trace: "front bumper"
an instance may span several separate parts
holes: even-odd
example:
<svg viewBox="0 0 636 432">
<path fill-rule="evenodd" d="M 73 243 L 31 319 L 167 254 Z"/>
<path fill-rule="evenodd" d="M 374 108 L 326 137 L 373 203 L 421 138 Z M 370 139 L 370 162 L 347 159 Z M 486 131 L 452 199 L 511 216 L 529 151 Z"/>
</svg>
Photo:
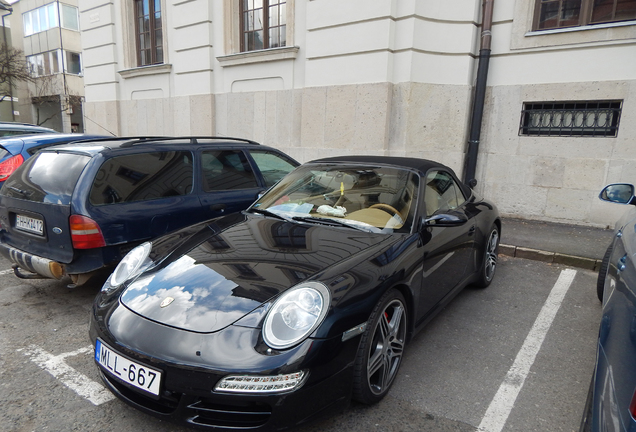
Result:
<svg viewBox="0 0 636 432">
<path fill-rule="evenodd" d="M 276 395 L 220 394 L 212 392 L 206 395 L 186 393 L 171 390 L 167 384 L 160 399 L 154 400 L 124 385 L 100 368 L 100 375 L 104 383 L 119 399 L 136 408 L 155 417 L 176 423 L 212 429 L 246 429 L 261 431 L 283 430 L 306 422 L 317 416 L 342 410 L 348 405 L 350 398 L 351 368 L 346 369 L 327 379 L 312 385 L 306 385 L 294 392 Z"/>
<path fill-rule="evenodd" d="M 260 353 L 255 349 L 260 333 L 260 329 L 232 326 L 213 334 L 197 334 L 161 325 L 147 320 L 119 305 L 117 314 L 126 334 L 120 333 L 119 324 L 105 325 L 112 313 L 91 312 L 90 337 L 94 345 L 97 336 L 115 350 L 135 361 L 162 370 L 163 380 L 158 400 L 124 383 L 98 366 L 104 384 L 119 398 L 131 406 L 161 419 L 197 427 L 217 429 L 248 429 L 258 431 L 281 430 L 306 422 L 315 416 L 341 410 L 347 406 L 351 397 L 353 364 L 359 341 L 357 336 L 343 343 L 340 338 L 325 340 L 307 340 L 296 347 L 281 353 Z M 228 375 L 241 374 L 258 376 L 290 373 L 305 370 L 309 374 L 303 385 L 295 390 L 282 393 L 224 393 L 213 390 L 218 381 Z M 137 337 L 129 336 L 134 331 Z"/>
</svg>

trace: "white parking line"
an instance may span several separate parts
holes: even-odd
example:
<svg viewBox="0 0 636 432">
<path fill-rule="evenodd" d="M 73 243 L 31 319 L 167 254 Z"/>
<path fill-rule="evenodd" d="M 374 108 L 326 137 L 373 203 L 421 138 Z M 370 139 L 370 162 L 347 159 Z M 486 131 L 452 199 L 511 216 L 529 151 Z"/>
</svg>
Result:
<svg viewBox="0 0 636 432">
<path fill-rule="evenodd" d="M 517 397 L 534 362 L 549 329 L 577 272 L 571 269 L 567 269 L 562 271 L 550 294 L 525 340 L 523 345 L 494 398 L 491 402 L 478 428 L 479 432 L 501 432 L 515 403 Z"/>
<path fill-rule="evenodd" d="M 81 396 L 87 399 L 92 403 L 97 406 L 114 399 L 114 395 L 107 390 L 101 385 L 91 380 L 87 377 L 66 364 L 64 360 L 69 357 L 87 353 L 92 353 L 92 346 L 82 348 L 73 352 L 65 353 L 55 356 L 43 350 L 36 345 L 32 345 L 25 351 L 25 355 L 29 356 L 33 362 L 61 381 L 66 386 Z"/>
<path fill-rule="evenodd" d="M 14 273 L 14 270 L 12 269 L 7 269 L 9 270 L 4 270 L 0 271 L 0 275 L 2 275 Z"/>
</svg>

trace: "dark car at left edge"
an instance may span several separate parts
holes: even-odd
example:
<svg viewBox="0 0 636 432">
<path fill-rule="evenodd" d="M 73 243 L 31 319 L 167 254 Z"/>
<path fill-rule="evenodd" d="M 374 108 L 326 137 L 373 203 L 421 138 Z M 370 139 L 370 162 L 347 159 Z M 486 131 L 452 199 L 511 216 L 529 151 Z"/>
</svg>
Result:
<svg viewBox="0 0 636 432">
<path fill-rule="evenodd" d="M 467 285 L 488 287 L 495 274 L 501 225 L 497 207 L 460 182 L 449 167 L 424 159 L 359 156 L 320 159 L 298 167 L 244 211 L 196 224 L 135 247 L 117 266 L 94 301 L 88 330 L 95 349 L 93 357 L 105 385 L 119 398 L 134 407 L 159 418 L 201 428 L 262 431 L 286 429 L 347 406 L 351 399 L 367 404 L 378 402 L 388 393 L 398 373 L 408 341 Z"/>
<path fill-rule="evenodd" d="M 0 192 L 0 251 L 12 264 L 16 276 L 23 278 L 71 278 L 70 288 L 82 285 L 96 276 L 106 276 L 129 250 L 143 242 L 195 223 L 245 209 L 261 194 L 299 164 L 280 150 L 240 138 L 217 137 L 112 137 L 50 147 L 41 150 L 19 167 L 4 183 Z"/>
</svg>

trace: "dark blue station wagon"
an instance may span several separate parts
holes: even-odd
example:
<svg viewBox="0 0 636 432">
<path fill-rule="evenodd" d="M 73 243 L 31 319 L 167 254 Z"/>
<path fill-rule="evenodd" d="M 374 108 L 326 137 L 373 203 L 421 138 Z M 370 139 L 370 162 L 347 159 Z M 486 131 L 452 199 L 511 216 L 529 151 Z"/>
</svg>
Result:
<svg viewBox="0 0 636 432">
<path fill-rule="evenodd" d="M 210 137 L 188 137 L 184 138 L 116 138 L 50 147 L 30 158 L 11 175 L 0 191 L 0 252 L 12 262 L 16 276 L 23 278 L 71 278 L 71 287 L 82 285 L 94 275 L 110 270 L 132 248 L 142 242 L 195 223 L 245 209 L 261 194 L 298 165 L 296 161 L 278 150 L 248 140 Z"/>
</svg>

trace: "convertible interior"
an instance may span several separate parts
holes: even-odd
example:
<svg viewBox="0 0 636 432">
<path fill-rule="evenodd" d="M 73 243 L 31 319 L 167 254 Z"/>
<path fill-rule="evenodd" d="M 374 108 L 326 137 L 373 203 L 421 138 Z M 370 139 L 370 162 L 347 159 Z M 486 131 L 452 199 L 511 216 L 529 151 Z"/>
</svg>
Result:
<svg viewBox="0 0 636 432">
<path fill-rule="evenodd" d="M 375 170 L 359 170 L 316 173 L 310 180 L 305 182 L 287 195 L 283 195 L 269 208 L 274 210 L 279 206 L 288 204 L 285 208 L 295 213 L 299 211 L 307 216 L 334 218 L 361 222 L 381 229 L 386 228 L 400 229 L 406 223 L 417 196 L 417 181 L 415 175 L 407 171 L 399 170 L 392 170 L 388 173 L 380 173 Z M 300 210 L 292 210 L 289 204 L 296 204 Z"/>
</svg>

